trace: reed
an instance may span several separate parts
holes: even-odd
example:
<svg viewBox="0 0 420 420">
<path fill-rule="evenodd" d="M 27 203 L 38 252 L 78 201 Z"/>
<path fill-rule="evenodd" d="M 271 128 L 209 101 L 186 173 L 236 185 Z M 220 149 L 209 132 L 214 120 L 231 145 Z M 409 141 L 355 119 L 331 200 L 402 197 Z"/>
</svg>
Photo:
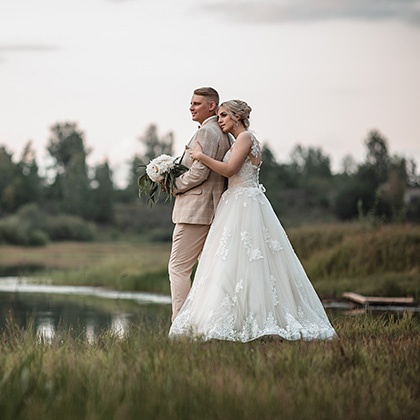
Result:
<svg viewBox="0 0 420 420">
<path fill-rule="evenodd" d="M 357 276 L 388 272 L 407 272 L 414 269 L 420 271 L 420 225 L 383 225 L 376 228 L 350 224 L 313 227 L 291 230 L 290 235 L 291 241 L 301 259 L 306 262 L 307 269 L 315 277 L 328 277 Z"/>
<path fill-rule="evenodd" d="M 420 298 L 420 225 L 384 225 L 375 227 L 358 224 L 342 224 L 291 229 L 289 236 L 292 244 L 314 286 L 321 295 L 336 297 L 345 291 L 354 291 L 359 293 L 386 296 L 401 296 L 412 295 L 418 302 Z"/>
<path fill-rule="evenodd" d="M 167 339 L 168 321 L 163 321 L 156 326 L 145 323 L 132 327 L 130 333 L 122 339 L 107 332 L 90 344 L 80 337 L 64 331 L 57 340 L 50 344 L 41 342 L 31 330 L 21 331 L 12 324 L 2 333 L 0 344 L 0 411 L 3 419 L 130 419 L 262 419 L 416 419 L 420 408 L 418 396 L 420 369 L 420 324 L 418 318 L 405 315 L 401 317 L 383 317 L 339 318 L 333 323 L 341 339 L 329 342 L 288 342 L 265 338 L 246 344 L 223 342 L 198 343 L 185 340 L 171 341 Z"/>
</svg>

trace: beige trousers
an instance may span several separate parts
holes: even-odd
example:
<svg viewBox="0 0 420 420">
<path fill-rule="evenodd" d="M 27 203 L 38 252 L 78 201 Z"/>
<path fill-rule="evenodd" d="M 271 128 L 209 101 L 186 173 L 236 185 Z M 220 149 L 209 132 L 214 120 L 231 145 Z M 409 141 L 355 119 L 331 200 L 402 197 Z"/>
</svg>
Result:
<svg viewBox="0 0 420 420">
<path fill-rule="evenodd" d="M 202 250 L 210 227 L 209 225 L 183 224 L 176 224 L 173 232 L 172 245 L 168 268 L 172 300 L 172 321 L 176 318 L 188 294 L 191 287 L 191 278 L 192 270 Z"/>
</svg>

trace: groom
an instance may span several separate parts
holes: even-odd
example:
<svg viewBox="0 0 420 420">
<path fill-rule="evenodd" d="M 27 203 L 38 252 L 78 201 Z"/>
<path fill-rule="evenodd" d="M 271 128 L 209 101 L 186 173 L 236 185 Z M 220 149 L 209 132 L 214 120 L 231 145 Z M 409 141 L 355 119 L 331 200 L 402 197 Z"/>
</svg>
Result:
<svg viewBox="0 0 420 420">
<path fill-rule="evenodd" d="M 182 163 L 190 169 L 177 178 L 174 191 L 175 201 L 172 218 L 175 225 L 173 233 L 172 247 L 168 267 L 172 301 L 172 321 L 176 318 L 190 290 L 192 269 L 202 250 L 220 198 L 225 189 L 225 178 L 215 173 L 198 161 L 193 161 L 188 153 L 184 153 Z M 230 145 L 228 135 L 224 134 L 218 125 L 216 113 L 219 102 L 219 96 L 216 90 L 210 87 L 204 87 L 194 90 L 191 101 L 190 110 L 192 117 L 200 126 L 186 147 L 193 147 L 198 141 L 206 154 L 217 160 L 222 160 Z"/>
</svg>

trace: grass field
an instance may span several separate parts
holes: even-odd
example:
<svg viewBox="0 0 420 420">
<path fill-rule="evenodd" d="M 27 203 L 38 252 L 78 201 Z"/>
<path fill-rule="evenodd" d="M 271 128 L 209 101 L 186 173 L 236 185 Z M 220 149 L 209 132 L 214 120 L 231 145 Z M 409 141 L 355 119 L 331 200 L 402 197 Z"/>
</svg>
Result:
<svg viewBox="0 0 420 420">
<path fill-rule="evenodd" d="M 223 342 L 195 343 L 167 340 L 168 321 L 152 328 L 147 325 L 139 326 L 122 340 L 105 332 L 92 345 L 68 332 L 61 335 L 61 339 L 50 344 L 41 343 L 31 330 L 21 331 L 10 325 L 0 338 L 0 411 L 2 420 L 33 419 L 251 419 L 417 419 L 420 408 L 419 392 L 420 386 L 420 329 L 419 318 L 406 315 L 402 317 L 372 318 L 368 316 L 354 318 L 344 317 L 337 319 L 334 325 L 341 339 L 330 342 L 291 342 L 262 339 L 246 344 Z"/>
<path fill-rule="evenodd" d="M 245 344 L 213 341 L 209 343 L 168 340 L 169 316 L 162 316 L 157 323 L 138 322 L 123 339 L 107 331 L 99 335 L 93 343 L 88 343 L 84 334 L 76 335 L 75 330 L 61 331 L 51 343 L 42 342 L 32 328 L 20 329 L 12 323 L 0 333 L 0 416 L 1 420 L 38 419 L 183 419 L 351 419 L 417 419 L 420 408 L 420 319 L 419 315 L 371 316 L 367 314 L 355 317 L 337 315 L 331 319 L 340 339 L 329 342 L 289 342 L 266 338 Z M 373 228 L 360 225 L 333 225 L 288 230 L 289 237 L 320 297 L 338 297 L 344 290 L 371 294 L 415 296 L 418 302 L 420 294 L 420 227 L 400 225 Z M 0 247 L 0 273 L 16 272 L 21 275 L 30 274 L 35 267 L 43 269 L 35 273 L 39 281 L 50 281 L 60 284 L 87 284 L 126 290 L 138 290 L 169 294 L 167 267 L 170 245 L 127 241 L 87 243 L 55 243 L 42 248 Z"/>
</svg>

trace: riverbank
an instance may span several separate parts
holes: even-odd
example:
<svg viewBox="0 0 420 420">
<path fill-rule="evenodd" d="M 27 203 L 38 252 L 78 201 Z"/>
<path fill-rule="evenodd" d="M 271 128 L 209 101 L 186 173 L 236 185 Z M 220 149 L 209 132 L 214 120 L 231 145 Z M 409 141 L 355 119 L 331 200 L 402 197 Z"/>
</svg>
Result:
<svg viewBox="0 0 420 420">
<path fill-rule="evenodd" d="M 367 418 L 416 419 L 420 408 L 418 393 L 420 370 L 420 327 L 419 318 L 406 316 L 374 318 L 368 316 L 338 318 L 334 325 L 341 339 L 330 342 L 292 342 L 263 339 L 246 344 L 224 342 L 192 343 L 185 341 L 169 341 L 167 337 L 169 321 L 165 320 L 153 328 L 145 324 L 133 329 L 122 339 L 108 332 L 103 334 L 92 343 L 66 332 L 50 344 L 40 343 L 34 332 L 15 329 L 12 324 L 2 335 L 0 341 L 0 411 L 4 420 L 24 418 L 61 419 L 135 419 L 139 418 L 168 419 L 291 419 L 362 419 Z"/>
<path fill-rule="evenodd" d="M 338 224 L 297 228 L 287 230 L 290 240 L 308 275 L 320 296 L 324 298 L 339 298 L 343 292 L 352 291 L 365 295 L 382 296 L 413 296 L 418 304 L 420 300 L 420 225 L 387 225 L 375 227 L 361 224 Z M 132 238 L 128 240 L 93 243 L 77 243 L 73 242 L 49 244 L 45 247 L 35 248 L 0 246 L 0 275 L 20 275 L 35 274 L 40 282 L 47 281 L 56 284 L 99 286 L 117 290 L 150 292 L 169 295 L 169 285 L 167 271 L 167 265 L 170 249 L 170 243 L 147 243 Z"/>
<path fill-rule="evenodd" d="M 57 285 L 88 286 L 105 287 L 113 290 L 126 291 L 141 291 L 169 295 L 169 287 L 167 279 L 167 262 L 170 250 L 170 244 L 145 243 L 141 241 L 114 241 L 110 242 L 81 243 L 77 242 L 61 242 L 50 244 L 41 248 L 33 248 L 9 246 L 0 246 L 0 275 L 31 277 L 32 281 Z"/>
</svg>

